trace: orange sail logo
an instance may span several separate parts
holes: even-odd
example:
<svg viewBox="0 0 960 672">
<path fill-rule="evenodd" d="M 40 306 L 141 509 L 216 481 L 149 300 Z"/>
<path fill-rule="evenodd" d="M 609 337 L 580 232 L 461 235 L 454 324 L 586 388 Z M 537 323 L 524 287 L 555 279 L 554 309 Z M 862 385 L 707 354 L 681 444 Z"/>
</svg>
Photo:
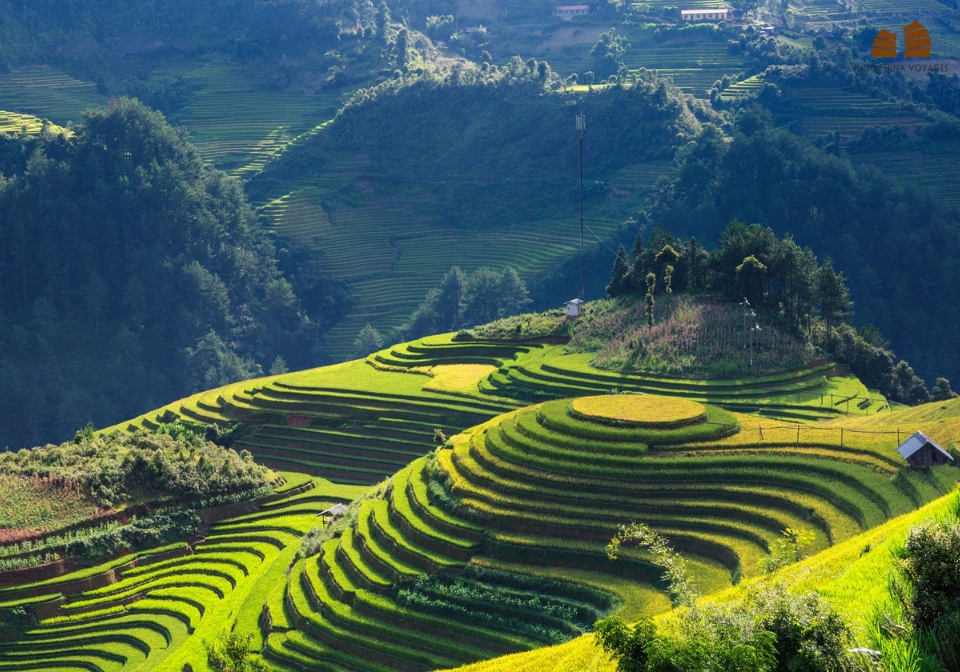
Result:
<svg viewBox="0 0 960 672">
<path fill-rule="evenodd" d="M 931 50 L 931 42 L 929 33 L 924 26 L 916 20 L 904 28 L 905 46 L 904 58 L 930 58 Z M 897 58 L 896 39 L 896 34 L 881 28 L 872 45 L 871 54 L 872 58 Z"/>
</svg>

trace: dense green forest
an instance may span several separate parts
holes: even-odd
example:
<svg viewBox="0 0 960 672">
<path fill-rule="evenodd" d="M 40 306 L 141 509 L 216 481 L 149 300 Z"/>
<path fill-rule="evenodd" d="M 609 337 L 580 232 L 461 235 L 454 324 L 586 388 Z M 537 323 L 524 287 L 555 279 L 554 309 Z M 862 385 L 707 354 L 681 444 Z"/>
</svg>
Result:
<svg viewBox="0 0 960 672">
<path fill-rule="evenodd" d="M 0 446 L 34 445 L 66 436 L 88 421 L 102 426 L 195 391 L 264 372 L 320 364 L 326 357 L 318 341 L 326 326 L 347 303 L 335 300 L 342 286 L 314 275 L 308 258 L 294 251 L 278 250 L 261 228 L 236 180 L 202 163 L 186 138 L 139 102 L 121 99 L 111 109 L 89 115 L 74 137 L 13 138 L 0 141 L 0 412 L 7 420 L 0 424 Z"/>
</svg>

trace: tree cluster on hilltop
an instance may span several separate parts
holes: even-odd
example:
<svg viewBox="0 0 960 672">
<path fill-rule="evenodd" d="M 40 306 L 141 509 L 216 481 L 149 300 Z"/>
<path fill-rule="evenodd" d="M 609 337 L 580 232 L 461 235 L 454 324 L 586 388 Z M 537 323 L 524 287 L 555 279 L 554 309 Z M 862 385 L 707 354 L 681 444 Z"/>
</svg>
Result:
<svg viewBox="0 0 960 672">
<path fill-rule="evenodd" d="M 411 339 L 435 333 L 442 333 L 491 322 L 499 318 L 515 315 L 530 303 L 529 294 L 524 282 L 512 267 L 506 267 L 501 271 L 483 266 L 468 275 L 457 266 L 453 266 L 443 277 L 437 286 L 429 290 L 424 300 L 411 316 L 409 322 L 399 330 L 402 338 Z"/>
<path fill-rule="evenodd" d="M 256 464 L 248 451 L 238 452 L 209 442 L 189 431 L 150 434 L 141 432 L 133 434 L 94 435 L 91 430 L 78 432 L 73 442 L 0 453 L 0 473 L 23 477 L 58 478 L 77 487 L 99 505 L 109 507 L 133 500 L 146 500 L 179 496 L 191 499 L 200 499 L 259 489 L 267 485 L 268 469 Z"/>
<path fill-rule="evenodd" d="M 845 322 L 854 313 L 844 275 L 836 271 L 830 257 L 820 264 L 810 248 L 798 245 L 789 233 L 779 239 L 771 228 L 732 221 L 720 235 L 720 245 L 707 252 L 694 237 L 686 241 L 679 239 L 662 226 L 654 230 L 647 241 L 638 233 L 630 255 L 621 245 L 606 292 L 612 297 L 636 294 L 645 295 L 651 327 L 654 319 L 653 306 L 658 293 L 707 291 L 733 301 L 743 301 L 745 310 L 755 310 L 774 318 L 791 333 L 805 337 L 834 356 L 839 363 L 847 366 L 870 387 L 876 388 L 895 401 L 914 404 L 955 396 L 945 378 L 939 378 L 932 394 L 906 361 L 897 361 L 875 326 L 867 325 L 858 332 Z"/>
<path fill-rule="evenodd" d="M 122 99 L 111 109 L 91 114 L 73 137 L 0 140 L 0 418 L 0 446 L 34 445 L 68 435 L 90 419 L 102 427 L 191 392 L 290 366 L 301 367 L 326 361 L 319 337 L 345 307 L 342 301 L 321 317 L 320 309 L 329 307 L 323 296 L 343 294 L 342 285 L 319 278 L 296 252 L 282 255 L 283 274 L 278 266 L 277 252 L 249 206 L 238 181 L 203 164 L 188 140 L 140 103 Z"/>
<path fill-rule="evenodd" d="M 741 112 L 731 141 L 710 127 L 678 153 L 676 178 L 662 183 L 648 216 L 683 236 L 695 235 L 702 241 L 715 241 L 730 221 L 756 222 L 780 235 L 790 233 L 797 244 L 814 248 L 819 256 L 832 258 L 835 267 L 843 271 L 856 305 L 858 321 L 875 324 L 914 365 L 920 376 L 930 382 L 939 374 L 955 380 L 960 374 L 960 356 L 955 339 L 960 317 L 954 308 L 960 301 L 960 285 L 954 279 L 960 264 L 960 213 L 937 202 L 936 195 L 886 175 L 870 165 L 853 166 L 849 160 L 818 149 L 808 141 L 785 130 L 770 128 L 763 114 L 751 108 Z"/>
</svg>

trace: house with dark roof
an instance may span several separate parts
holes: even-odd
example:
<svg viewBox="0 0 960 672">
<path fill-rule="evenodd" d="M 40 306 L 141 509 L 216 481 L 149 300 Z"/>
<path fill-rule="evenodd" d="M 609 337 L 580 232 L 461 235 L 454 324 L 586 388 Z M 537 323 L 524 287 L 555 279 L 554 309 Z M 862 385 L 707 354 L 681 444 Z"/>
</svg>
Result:
<svg viewBox="0 0 960 672">
<path fill-rule="evenodd" d="M 899 454 L 913 467 L 941 465 L 953 460 L 951 455 L 921 431 L 918 431 L 898 447 Z"/>
</svg>

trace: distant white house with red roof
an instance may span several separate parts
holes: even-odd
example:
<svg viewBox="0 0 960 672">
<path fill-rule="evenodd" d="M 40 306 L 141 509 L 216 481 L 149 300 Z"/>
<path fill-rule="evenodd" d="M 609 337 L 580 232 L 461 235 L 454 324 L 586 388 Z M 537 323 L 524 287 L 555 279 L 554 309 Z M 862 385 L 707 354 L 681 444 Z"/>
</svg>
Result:
<svg viewBox="0 0 960 672">
<path fill-rule="evenodd" d="M 569 21 L 576 16 L 580 16 L 589 14 L 589 5 L 563 5 L 561 6 L 556 6 L 553 12 L 553 15 L 558 17 L 562 20 Z"/>
</svg>

